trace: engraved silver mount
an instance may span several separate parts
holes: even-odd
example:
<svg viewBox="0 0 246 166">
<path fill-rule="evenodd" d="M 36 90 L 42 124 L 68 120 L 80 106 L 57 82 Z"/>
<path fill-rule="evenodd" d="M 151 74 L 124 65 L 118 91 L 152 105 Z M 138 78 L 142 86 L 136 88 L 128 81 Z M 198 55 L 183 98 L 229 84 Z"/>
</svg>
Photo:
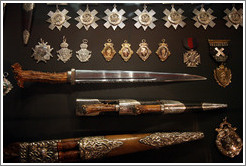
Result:
<svg viewBox="0 0 246 166">
<path fill-rule="evenodd" d="M 38 41 L 38 45 L 36 45 L 34 49 L 32 47 L 32 49 L 34 52 L 31 57 L 34 57 L 35 61 L 36 59 L 38 64 L 41 60 L 42 61 L 46 63 L 49 59 L 50 61 L 50 57 L 53 57 L 51 53 L 51 51 L 54 49 L 49 46 L 51 45 L 47 45 L 48 43 L 49 42 L 44 42 L 44 40 L 42 39 L 40 39 L 41 43 L 39 42 Z"/>
<path fill-rule="evenodd" d="M 6 72 L 3 74 L 3 96 L 4 96 L 11 91 L 13 87 L 11 83 L 7 78 L 9 74 Z"/>
<path fill-rule="evenodd" d="M 89 60 L 91 56 L 92 51 L 90 51 L 86 48 L 88 48 L 87 42 L 88 44 L 88 40 L 87 39 L 83 39 L 82 43 L 83 42 L 80 46 L 81 49 L 78 51 L 76 51 L 76 55 L 78 59 L 82 62 L 86 62 L 89 61 Z"/>
<path fill-rule="evenodd" d="M 227 15 L 222 19 L 224 19 L 228 22 L 225 25 L 230 28 L 232 26 L 236 29 L 240 26 L 238 25 L 243 26 L 243 9 L 240 8 L 238 11 L 234 6 L 231 10 L 227 9 L 224 11 Z"/>
<path fill-rule="evenodd" d="M 63 41 L 60 45 L 61 49 L 57 51 L 58 55 L 57 53 L 58 59 L 57 58 L 58 62 L 60 60 L 64 63 L 66 63 L 72 56 L 72 50 L 70 49 L 68 49 L 69 44 L 67 42 L 66 44 L 66 39 L 64 35 L 63 37 Z"/>
</svg>

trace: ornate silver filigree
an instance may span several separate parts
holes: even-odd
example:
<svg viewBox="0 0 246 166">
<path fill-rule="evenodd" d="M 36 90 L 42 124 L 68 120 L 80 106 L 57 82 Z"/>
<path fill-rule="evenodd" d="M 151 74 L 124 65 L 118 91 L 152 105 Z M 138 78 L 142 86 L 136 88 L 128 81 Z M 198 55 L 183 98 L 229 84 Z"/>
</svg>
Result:
<svg viewBox="0 0 246 166">
<path fill-rule="evenodd" d="M 3 96 L 4 96 L 11 91 L 13 87 L 11 83 L 7 78 L 9 74 L 6 72 L 3 74 Z"/>
<path fill-rule="evenodd" d="M 97 25 L 96 21 L 101 20 L 95 15 L 98 13 L 95 9 L 91 11 L 89 9 L 88 4 L 87 7 L 85 11 L 83 12 L 81 9 L 77 11 L 77 13 L 79 16 L 74 19 L 79 22 L 76 26 L 80 29 L 83 27 L 87 30 L 91 27 L 90 26 L 94 29 L 98 27 L 98 23 Z"/>
<path fill-rule="evenodd" d="M 172 5 L 172 7 L 170 11 L 167 9 L 166 8 L 163 12 L 166 16 L 162 18 L 167 22 L 164 24 L 168 29 L 171 26 L 173 26 L 176 30 L 179 25 L 183 28 L 186 24 L 183 20 L 187 18 L 182 15 L 184 11 L 180 8 L 176 11 L 176 8 L 175 10 L 174 5 Z"/>
<path fill-rule="evenodd" d="M 88 41 L 87 39 L 83 39 L 83 42 L 80 46 L 81 49 L 78 51 L 76 51 L 76 55 L 78 59 L 82 62 L 86 62 L 89 61 L 90 57 L 91 57 L 92 51 L 90 51 L 86 48 L 88 48 Z"/>
<path fill-rule="evenodd" d="M 154 16 L 156 12 L 155 11 L 151 9 L 150 11 L 147 10 L 147 6 L 145 5 L 144 4 L 144 8 L 142 12 L 138 9 L 135 11 L 135 13 L 137 16 L 132 19 L 136 21 L 137 22 L 133 25 L 138 29 L 142 26 L 144 30 L 145 31 L 148 27 L 152 29 L 155 28 L 156 25 L 153 22 L 157 20 Z"/>
<path fill-rule="evenodd" d="M 226 26 L 230 28 L 232 26 L 234 26 L 235 30 L 236 29 L 240 26 L 238 25 L 243 26 L 243 9 L 240 8 L 238 11 L 234 6 L 231 10 L 231 11 L 228 9 L 227 9 L 224 11 L 227 15 L 222 19 L 225 19 L 227 21 Z"/>
<path fill-rule="evenodd" d="M 191 49 L 184 53 L 183 58 L 184 63 L 188 66 L 186 67 L 197 67 L 201 62 L 200 58 L 200 54 L 195 50 Z"/>
<path fill-rule="evenodd" d="M 41 61 L 44 61 L 46 63 L 47 60 L 50 60 L 50 57 L 54 57 L 53 56 L 51 53 L 51 51 L 54 49 L 50 47 L 51 46 L 46 44 L 49 42 L 45 42 L 45 44 L 43 39 L 40 39 L 41 43 L 39 42 L 38 41 L 38 45 L 35 46 L 35 49 L 32 48 L 32 49 L 34 52 L 31 57 L 34 57 L 35 60 L 37 60 L 37 63 Z"/>
<path fill-rule="evenodd" d="M 206 31 L 206 29 L 208 26 L 208 25 L 213 28 L 215 25 L 214 21 L 212 20 L 216 19 L 216 17 L 212 15 L 213 11 L 210 7 L 207 11 L 206 11 L 203 6 L 202 4 L 200 11 L 199 11 L 196 9 L 193 10 L 193 12 L 196 16 L 193 17 L 193 21 L 194 20 L 197 22 L 194 24 L 198 29 L 201 25 Z"/>
<path fill-rule="evenodd" d="M 181 143 L 195 140 L 200 139 L 202 139 L 204 136 L 204 134 L 200 132 L 181 132 L 165 133 L 161 133 L 157 132 L 159 133 L 154 133 L 139 140 L 140 143 L 158 148 L 171 145 L 177 144 Z"/>
<path fill-rule="evenodd" d="M 20 162 L 28 162 L 28 148 L 29 144 L 27 142 L 23 142 L 25 143 L 22 143 L 18 146 L 20 146 L 19 154 L 20 158 Z"/>
<path fill-rule="evenodd" d="M 69 47 L 67 46 L 69 46 L 67 42 L 66 44 L 66 39 L 64 35 L 63 37 L 63 41 L 60 45 L 61 49 L 57 51 L 58 55 L 57 53 L 58 59 L 57 58 L 58 62 L 60 60 L 64 63 L 66 63 L 72 56 L 72 50 L 67 48 Z"/>
<path fill-rule="evenodd" d="M 85 160 L 91 159 L 95 159 L 103 157 L 105 155 L 111 151 L 111 150 L 121 146 L 122 144 L 123 146 L 123 142 L 114 140 L 110 140 L 105 138 L 102 136 L 98 136 L 96 137 L 87 137 L 83 138 L 78 142 L 80 150 L 80 154 L 82 159 L 87 159 Z"/>
</svg>

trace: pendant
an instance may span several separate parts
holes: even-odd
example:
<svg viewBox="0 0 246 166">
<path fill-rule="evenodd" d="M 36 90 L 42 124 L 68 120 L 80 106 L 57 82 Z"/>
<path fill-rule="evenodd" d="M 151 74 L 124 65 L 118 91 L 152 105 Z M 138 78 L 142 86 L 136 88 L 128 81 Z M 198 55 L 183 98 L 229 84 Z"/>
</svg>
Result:
<svg viewBox="0 0 246 166">
<path fill-rule="evenodd" d="M 146 61 L 152 52 L 151 51 L 148 46 L 148 43 L 147 45 L 145 38 L 144 40 L 143 38 L 142 43 L 139 44 L 139 47 L 136 53 L 138 54 L 140 58 L 144 61 Z"/>
<path fill-rule="evenodd" d="M 243 144 L 242 140 L 235 131 L 238 129 L 234 127 L 231 127 L 231 124 L 227 122 L 227 116 L 220 125 L 220 128 L 217 128 L 215 129 L 218 133 L 216 141 L 216 144 L 218 148 L 222 154 L 231 158 L 233 158 L 238 155 L 241 151 L 243 146 Z"/>
<path fill-rule="evenodd" d="M 181 26 L 183 28 L 186 24 L 183 20 L 187 18 L 182 15 L 183 11 L 184 12 L 180 7 L 177 12 L 176 9 L 175 10 L 174 5 L 172 5 L 172 8 L 170 12 L 168 9 L 166 9 L 162 12 L 167 16 L 163 17 L 163 20 L 167 21 L 166 22 L 164 25 L 168 28 L 171 26 L 173 26 L 173 28 L 177 29 L 178 26 Z"/>
<path fill-rule="evenodd" d="M 156 53 L 159 57 L 161 61 L 165 61 L 168 57 L 168 55 L 169 57 L 171 53 L 170 52 L 168 48 L 168 46 L 166 42 L 165 44 L 165 39 L 162 39 L 162 43 L 159 43 L 159 46 L 156 52 Z"/>
<path fill-rule="evenodd" d="M 231 11 L 228 9 L 227 8 L 224 12 L 227 14 L 223 19 L 227 21 L 226 26 L 230 28 L 231 26 L 235 26 L 233 27 L 236 29 L 240 26 L 238 25 L 243 26 L 243 9 L 241 9 L 237 10 L 234 6 L 231 10 Z"/>
<path fill-rule="evenodd" d="M 66 39 L 64 35 L 63 37 L 63 41 L 60 45 L 61 49 L 57 51 L 58 55 L 57 53 L 58 59 L 57 58 L 58 62 L 60 60 L 64 63 L 66 63 L 72 56 L 72 50 L 68 49 L 68 45 L 69 46 L 67 42 L 66 44 Z"/>
<path fill-rule="evenodd" d="M 87 7 L 85 11 L 83 12 L 81 9 L 77 11 L 77 13 L 79 16 L 74 19 L 79 22 L 76 26 L 80 29 L 83 27 L 87 30 L 91 27 L 90 26 L 94 29 L 98 27 L 98 23 L 97 25 L 96 21 L 101 20 L 96 16 L 98 12 L 94 9 L 95 10 L 90 11 L 88 5 L 87 6 Z"/>
<path fill-rule="evenodd" d="M 9 74 L 6 72 L 3 74 L 3 96 L 4 96 L 11 91 L 13 87 L 11 83 L 7 78 Z"/>
<path fill-rule="evenodd" d="M 53 57 L 51 53 L 51 51 L 54 49 L 50 47 L 51 46 L 46 44 L 49 42 L 45 42 L 45 44 L 43 39 L 40 39 L 41 43 L 39 42 L 38 41 L 38 45 L 35 46 L 35 49 L 32 48 L 32 49 L 34 52 L 31 57 L 34 57 L 35 61 L 36 59 L 38 64 L 40 61 L 44 61 L 46 64 L 47 60 L 50 60 L 50 57 Z"/>
<path fill-rule="evenodd" d="M 60 31 L 62 30 L 60 29 L 64 26 L 66 28 L 68 28 L 70 25 L 71 24 L 66 21 L 72 18 L 66 15 L 69 12 L 65 9 L 64 8 L 61 12 L 58 8 L 58 5 L 57 8 L 55 12 L 50 11 L 47 15 L 50 17 L 47 21 L 46 19 L 47 22 L 51 23 L 49 27 L 52 31 L 55 27 Z"/>
<path fill-rule="evenodd" d="M 76 51 L 76 55 L 77 57 L 80 61 L 81 62 L 85 62 L 89 61 L 90 57 L 91 57 L 92 51 L 90 51 L 86 48 L 88 48 L 88 41 L 87 39 L 83 39 L 82 42 L 83 42 L 80 46 L 81 49 L 78 51 Z"/>
<path fill-rule="evenodd" d="M 131 44 L 127 42 L 127 41 L 126 39 L 122 45 L 121 44 L 122 47 L 120 51 L 119 52 L 119 53 L 125 62 L 127 62 L 131 57 L 133 53 L 132 49 L 130 48 Z"/>
<path fill-rule="evenodd" d="M 191 49 L 184 53 L 183 58 L 184 62 L 187 66 L 188 67 L 197 67 L 201 62 L 200 58 L 200 54 L 195 50 Z"/>
<path fill-rule="evenodd" d="M 111 26 L 113 29 L 114 30 L 119 26 L 122 30 L 125 26 L 125 24 L 123 23 L 127 18 L 123 16 L 125 13 L 125 12 L 122 8 L 119 12 L 116 8 L 116 5 L 114 5 L 114 7 L 112 11 L 111 11 L 108 9 L 107 9 L 104 11 L 107 16 L 103 17 L 103 19 L 107 22 L 103 25 L 108 29 Z"/>
<path fill-rule="evenodd" d="M 219 67 L 214 70 L 214 77 L 217 82 L 220 86 L 224 87 L 224 88 L 230 84 L 231 82 L 232 77 L 231 70 L 226 67 L 225 67 L 222 63 Z"/>
<path fill-rule="evenodd" d="M 133 25 L 138 29 L 142 26 L 142 27 L 144 30 L 145 31 L 148 27 L 152 29 L 155 28 L 156 25 L 153 22 L 157 20 L 154 16 L 156 12 L 153 10 L 151 9 L 148 13 L 147 8 L 147 7 L 148 6 L 144 5 L 144 8 L 142 12 L 138 9 L 135 11 L 135 13 L 137 16 L 132 19 L 136 21 L 137 22 Z"/>
<path fill-rule="evenodd" d="M 198 29 L 201 25 L 206 31 L 206 29 L 208 26 L 209 25 L 212 29 L 215 25 L 216 24 L 212 21 L 217 17 L 215 17 L 212 15 L 213 11 L 213 10 L 209 8 L 207 11 L 203 8 L 203 6 L 202 4 L 200 11 L 199 11 L 196 9 L 193 10 L 193 12 L 196 16 L 193 17 L 193 21 L 194 20 L 197 22 L 194 24 Z"/>
</svg>

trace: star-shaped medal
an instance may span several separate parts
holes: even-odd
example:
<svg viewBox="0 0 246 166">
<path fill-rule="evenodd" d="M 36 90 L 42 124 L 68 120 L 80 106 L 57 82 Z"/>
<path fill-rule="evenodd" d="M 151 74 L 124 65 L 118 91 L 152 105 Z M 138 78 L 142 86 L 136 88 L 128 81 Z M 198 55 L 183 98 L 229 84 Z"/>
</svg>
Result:
<svg viewBox="0 0 246 166">
<path fill-rule="evenodd" d="M 133 25 L 138 29 L 142 26 L 144 30 L 145 31 L 148 27 L 152 29 L 155 28 L 156 25 L 153 22 L 157 20 L 154 16 L 156 12 L 153 10 L 151 9 L 148 13 L 147 8 L 147 7 L 148 6 L 144 5 L 144 8 L 142 12 L 138 9 L 135 11 L 135 13 L 137 16 L 132 19 L 136 21 L 137 22 Z"/>
<path fill-rule="evenodd" d="M 95 15 L 98 13 L 95 9 L 91 11 L 89 9 L 88 4 L 87 7 L 85 11 L 83 12 L 81 9 L 77 11 L 77 13 L 79 16 L 74 19 L 79 22 L 76 26 L 80 29 L 83 27 L 87 30 L 91 27 L 90 26 L 94 29 L 98 27 L 98 23 L 97 25 L 96 21 L 101 20 Z"/>
<path fill-rule="evenodd" d="M 233 25 L 235 29 L 236 29 L 240 26 L 238 25 L 243 26 L 243 9 L 241 9 L 237 10 L 234 6 L 231 11 L 228 9 L 227 9 L 224 11 L 227 15 L 222 19 L 225 19 L 227 21 L 226 26 L 230 28 Z"/>
<path fill-rule="evenodd" d="M 32 49 L 34 52 L 31 57 L 34 57 L 35 60 L 37 60 L 37 63 L 41 61 L 44 61 L 46 63 L 47 60 L 50 60 L 50 57 L 53 57 L 51 53 L 51 51 L 54 49 L 49 46 L 51 45 L 47 45 L 48 43 L 49 42 L 45 42 L 43 41 L 45 40 L 41 39 L 40 38 L 41 42 L 42 43 L 38 42 L 38 46 L 37 44 L 34 49 L 32 47 Z"/>
<path fill-rule="evenodd" d="M 45 20 L 50 23 L 51 23 L 49 27 L 52 31 L 56 26 L 59 31 L 60 31 L 63 25 L 66 28 L 68 28 L 70 25 L 71 24 L 66 21 L 72 18 L 66 15 L 69 12 L 65 9 L 64 9 L 61 11 L 60 11 L 57 6 L 57 8 L 55 12 L 50 11 L 47 15 L 50 17 L 48 20 Z"/>
<path fill-rule="evenodd" d="M 183 20 L 187 18 L 182 15 L 183 11 L 184 12 L 180 7 L 176 12 L 176 8 L 175 10 L 174 5 L 172 5 L 172 8 L 170 12 L 168 9 L 165 9 L 163 12 L 166 16 L 162 18 L 167 22 L 164 24 L 168 29 L 171 26 L 173 26 L 176 30 L 179 25 L 183 28 L 186 24 Z"/>
<path fill-rule="evenodd" d="M 109 28 L 111 26 L 114 30 L 119 26 L 121 29 L 125 27 L 125 24 L 123 23 L 127 18 L 123 16 L 125 13 L 125 12 L 122 8 L 119 12 L 116 8 L 116 5 L 114 5 L 114 7 L 112 11 L 111 11 L 108 9 L 107 9 L 104 11 L 107 16 L 103 17 L 103 19 L 107 22 L 103 25 L 107 28 Z"/>
<path fill-rule="evenodd" d="M 193 10 L 193 12 L 196 16 L 193 17 L 193 21 L 194 20 L 197 22 L 194 24 L 198 29 L 201 25 L 206 31 L 207 26 L 209 25 L 210 27 L 214 27 L 215 25 L 215 23 L 213 21 L 216 17 L 212 15 L 213 11 L 213 10 L 209 8 L 207 11 L 203 8 L 203 6 L 202 4 L 200 11 L 199 11 L 196 9 Z"/>
</svg>

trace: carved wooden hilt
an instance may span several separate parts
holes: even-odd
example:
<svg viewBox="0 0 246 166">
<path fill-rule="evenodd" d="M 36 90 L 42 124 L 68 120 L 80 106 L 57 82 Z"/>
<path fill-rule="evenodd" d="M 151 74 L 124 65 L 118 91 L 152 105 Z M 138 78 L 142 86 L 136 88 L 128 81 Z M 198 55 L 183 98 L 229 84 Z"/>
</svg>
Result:
<svg viewBox="0 0 246 166">
<path fill-rule="evenodd" d="M 13 72 L 15 75 L 15 79 L 17 80 L 17 84 L 21 87 L 24 88 L 24 82 L 39 82 L 56 83 L 65 83 L 69 80 L 67 80 L 68 77 L 67 72 L 57 73 L 50 73 L 42 72 L 27 70 L 22 70 L 22 66 L 18 63 L 12 64 Z"/>
</svg>

